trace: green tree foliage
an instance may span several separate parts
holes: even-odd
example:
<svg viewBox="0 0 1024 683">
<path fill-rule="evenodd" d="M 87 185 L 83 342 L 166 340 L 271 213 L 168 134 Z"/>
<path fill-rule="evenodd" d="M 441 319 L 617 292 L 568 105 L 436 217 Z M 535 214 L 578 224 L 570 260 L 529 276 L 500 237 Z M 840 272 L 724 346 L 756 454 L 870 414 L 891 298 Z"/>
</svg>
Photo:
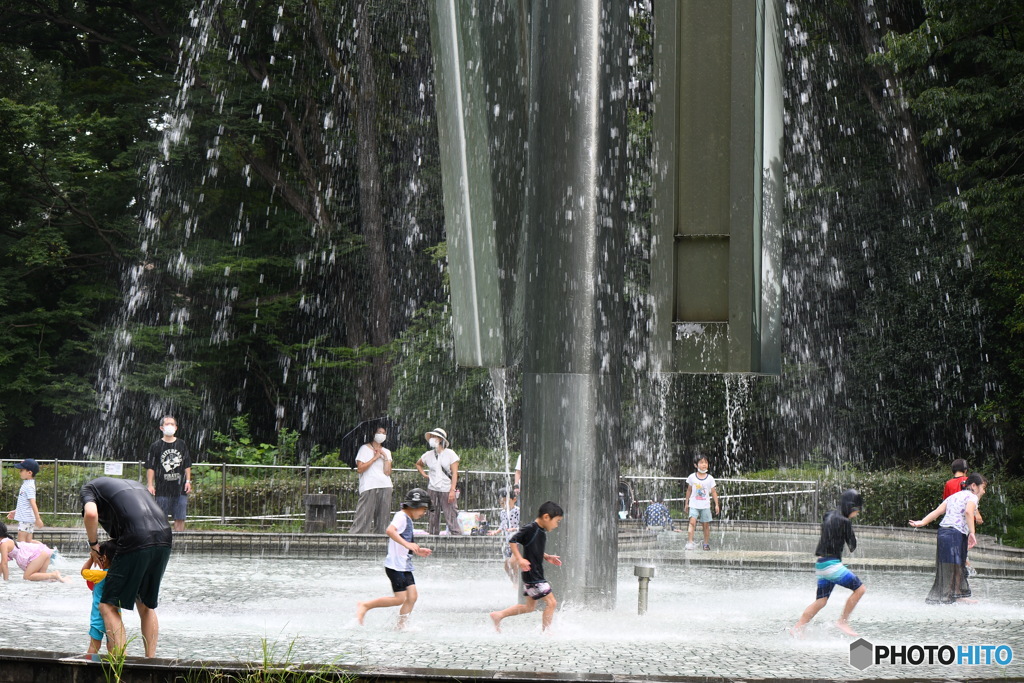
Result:
<svg viewBox="0 0 1024 683">
<path fill-rule="evenodd" d="M 493 413 L 491 383 L 486 368 L 459 368 L 455 363 L 450 311 L 445 305 L 435 304 L 420 309 L 400 340 L 400 347 L 393 369 L 395 381 L 390 403 L 391 415 L 403 424 L 403 432 L 409 444 L 417 444 L 418 436 L 438 427 L 445 429 L 452 439 L 454 448 L 458 451 L 458 445 L 500 444 L 500 435 L 492 432 L 491 425 L 501 425 L 500 418 Z M 512 416 L 511 427 L 518 440 L 519 420 Z"/>
<path fill-rule="evenodd" d="M 462 446 L 500 447 L 506 436 L 514 452 L 520 426 L 516 369 L 505 371 L 505 403 L 493 401 L 495 380 L 486 371 L 455 368 L 443 271 L 443 223 L 426 1 L 283 0 L 273 3 L 188 2 L 181 0 L 34 0 L 0 6 L 0 447 L 73 455 L 96 420 L 97 365 L 103 367 L 109 424 L 119 425 L 94 437 L 128 453 L 151 440 L 153 417 L 173 411 L 200 454 L 208 442 L 263 462 L 286 436 L 288 459 L 335 448 L 337 438 L 361 419 L 392 412 L 408 438 L 440 425 Z M 974 466 L 1019 454 L 1024 406 L 1022 188 L 1023 0 L 796 0 L 786 5 L 786 222 L 784 232 L 784 374 L 777 381 L 695 376 L 652 379 L 647 357 L 652 49 L 647 3 L 635 2 L 631 16 L 633 70 L 629 98 L 628 366 L 624 374 L 624 460 L 685 474 L 696 451 L 717 457 L 726 470 L 779 462 L 861 460 L 881 465 L 969 455 Z"/>
<path fill-rule="evenodd" d="M 921 3 L 847 1 L 832 3 L 799 2 L 787 16 L 787 190 L 784 259 L 784 349 L 786 369 L 777 388 L 773 421 L 751 416 L 755 428 L 768 427 L 778 432 L 765 440 L 784 462 L 795 463 L 816 449 L 837 461 L 862 460 L 884 466 L 911 461 L 926 463 L 966 454 L 980 461 L 996 448 L 1002 436 L 977 414 L 997 369 L 985 362 L 985 319 L 973 294 L 979 274 L 971 267 L 961 225 L 934 210 L 947 196 L 922 145 L 921 125 L 903 102 L 904 77 L 882 60 L 868 58 L 883 52 L 886 33 L 913 30 L 925 17 Z"/>
<path fill-rule="evenodd" d="M 181 11 L 178 2 L 95 2 L 70 4 L 54 2 L 6 3 L 0 11 L 0 199 L 0 445 L 13 441 L 14 448 L 53 446 L 54 424 L 92 407 L 93 340 L 119 296 L 117 289 L 120 271 L 136 235 L 134 219 L 139 157 L 150 154 L 151 120 L 161 108 L 173 56 L 166 42 L 167 25 L 152 14 L 158 6 L 169 17 Z"/>
<path fill-rule="evenodd" d="M 306 453 L 315 441 L 329 443 L 358 419 L 386 411 L 392 341 L 419 302 L 437 297 L 437 273 L 420 250 L 439 240 L 441 215 L 432 120 L 425 4 L 416 1 L 399 14 L 388 3 L 304 0 L 267 4 L 90 0 L 71 4 L 45 0 L 0 8 L 0 77 L 5 97 L 0 104 L 0 441 L 39 448 L 52 433 L 56 453 L 78 452 L 51 427 L 63 416 L 81 414 L 81 425 L 95 425 L 97 363 L 104 367 L 109 429 L 96 436 L 106 448 L 134 450 L 147 440 L 153 415 L 176 412 L 198 451 L 213 431 L 227 432 L 230 417 L 248 413 L 254 441 L 272 441 L 281 429 L 302 430 Z M 369 196 L 359 188 L 368 162 L 378 167 Z"/>
<path fill-rule="evenodd" d="M 979 0 L 968 2 L 932 0 L 923 3 L 926 18 L 912 30 L 887 34 L 886 50 L 872 59 L 893 69 L 901 78 L 907 103 L 924 132 L 922 136 L 944 190 L 941 210 L 963 235 L 958 257 L 972 263 L 982 274 L 975 291 L 980 304 L 992 321 L 985 350 L 993 366 L 1000 369 L 987 400 L 978 407 L 982 417 L 1004 425 L 1014 451 L 1020 448 L 1024 434 L 1024 363 L 1021 341 L 1024 336 L 1024 235 L 1019 224 L 1024 208 L 1024 3 L 1019 0 Z"/>
</svg>

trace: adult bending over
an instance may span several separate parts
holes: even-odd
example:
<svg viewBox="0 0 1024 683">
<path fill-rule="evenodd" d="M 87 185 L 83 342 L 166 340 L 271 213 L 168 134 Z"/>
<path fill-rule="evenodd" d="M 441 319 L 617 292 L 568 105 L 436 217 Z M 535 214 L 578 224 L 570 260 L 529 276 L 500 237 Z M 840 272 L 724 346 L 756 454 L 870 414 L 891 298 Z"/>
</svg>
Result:
<svg viewBox="0 0 1024 683">
<path fill-rule="evenodd" d="M 100 606 L 107 634 L 108 652 L 122 653 L 126 645 L 126 636 L 119 608 L 130 610 L 138 607 L 146 657 L 155 657 L 159 628 L 156 611 L 160 584 L 171 552 L 172 534 L 166 516 L 146 487 L 135 481 L 101 477 L 85 483 L 81 490 L 84 522 L 90 551 L 95 562 L 99 563 L 97 530 L 100 525 L 116 543 L 117 551 L 104 582 Z"/>
</svg>

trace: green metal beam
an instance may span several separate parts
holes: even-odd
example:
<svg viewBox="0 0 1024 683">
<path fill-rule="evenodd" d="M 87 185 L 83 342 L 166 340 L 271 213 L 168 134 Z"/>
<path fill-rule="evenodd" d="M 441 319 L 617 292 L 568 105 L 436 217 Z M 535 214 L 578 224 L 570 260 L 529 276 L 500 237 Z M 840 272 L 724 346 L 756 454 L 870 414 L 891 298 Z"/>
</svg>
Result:
<svg viewBox="0 0 1024 683">
<path fill-rule="evenodd" d="M 782 187 L 772 173 L 781 172 L 781 84 L 776 77 L 780 58 L 774 0 L 662 0 L 654 3 L 656 72 L 654 124 L 655 163 L 652 286 L 655 303 L 654 348 L 664 372 L 779 372 L 777 254 L 766 254 L 766 245 L 777 245 L 777 198 L 766 196 Z M 766 320 L 766 309 L 776 314 Z"/>
</svg>

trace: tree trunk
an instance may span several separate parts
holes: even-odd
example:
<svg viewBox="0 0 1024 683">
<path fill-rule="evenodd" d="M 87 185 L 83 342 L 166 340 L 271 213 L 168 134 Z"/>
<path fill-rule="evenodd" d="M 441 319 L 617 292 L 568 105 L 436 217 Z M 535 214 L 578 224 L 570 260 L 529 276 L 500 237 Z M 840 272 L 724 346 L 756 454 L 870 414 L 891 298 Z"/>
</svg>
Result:
<svg viewBox="0 0 1024 683">
<path fill-rule="evenodd" d="M 357 120 L 360 213 L 367 258 L 367 280 L 369 288 L 368 307 L 366 318 L 370 344 L 376 347 L 384 346 L 391 341 L 390 316 L 392 276 L 388 268 L 386 231 L 382 203 L 382 178 L 376 132 L 378 103 L 371 39 L 372 32 L 368 4 L 365 0 L 359 5 L 358 18 L 357 57 L 359 70 Z M 372 363 L 362 374 L 359 381 L 361 412 L 364 418 L 385 415 L 391 383 L 390 370 L 385 357 L 375 357 Z"/>
</svg>

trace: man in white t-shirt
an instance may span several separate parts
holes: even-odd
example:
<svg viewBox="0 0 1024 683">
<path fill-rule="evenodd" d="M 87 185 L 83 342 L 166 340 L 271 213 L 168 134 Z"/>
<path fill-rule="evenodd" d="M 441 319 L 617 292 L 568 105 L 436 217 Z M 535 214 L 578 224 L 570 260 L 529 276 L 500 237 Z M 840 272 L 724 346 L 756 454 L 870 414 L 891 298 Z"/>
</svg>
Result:
<svg viewBox="0 0 1024 683">
<path fill-rule="evenodd" d="M 349 533 L 361 534 L 366 533 L 380 534 L 385 533 L 390 517 L 393 487 L 391 478 L 392 460 L 392 452 L 382 445 L 387 440 L 386 428 L 380 427 L 369 442 L 361 446 L 356 457 L 356 467 L 359 474 L 359 497 L 354 516 L 354 521 Z"/>
<path fill-rule="evenodd" d="M 449 441 L 445 430 L 438 428 L 423 435 L 431 448 L 416 463 L 417 470 L 429 480 L 428 489 L 431 505 L 428 518 L 428 534 L 437 535 L 440 530 L 440 515 L 443 510 L 449 535 L 461 535 L 462 531 L 458 519 L 457 496 L 458 471 L 459 455 L 449 448 Z"/>
</svg>

